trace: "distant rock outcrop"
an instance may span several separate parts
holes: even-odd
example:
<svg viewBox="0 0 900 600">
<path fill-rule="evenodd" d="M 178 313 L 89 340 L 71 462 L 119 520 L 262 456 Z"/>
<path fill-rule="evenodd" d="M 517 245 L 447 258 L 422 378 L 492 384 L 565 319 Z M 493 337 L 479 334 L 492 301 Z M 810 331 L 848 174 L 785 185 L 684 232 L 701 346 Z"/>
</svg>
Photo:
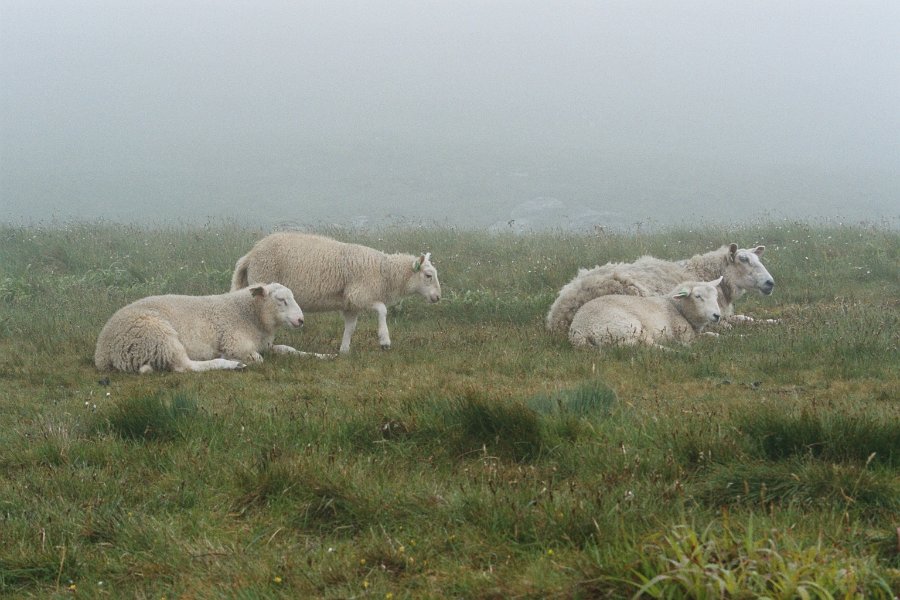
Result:
<svg viewBox="0 0 900 600">
<path fill-rule="evenodd" d="M 566 203 L 554 197 L 540 197 L 518 204 L 510 210 L 508 218 L 496 221 L 488 227 L 493 232 L 511 231 L 517 233 L 546 229 L 559 229 L 578 232 L 593 231 L 600 228 L 621 226 L 625 224 L 623 214 L 612 211 L 602 211 L 579 205 Z"/>
</svg>

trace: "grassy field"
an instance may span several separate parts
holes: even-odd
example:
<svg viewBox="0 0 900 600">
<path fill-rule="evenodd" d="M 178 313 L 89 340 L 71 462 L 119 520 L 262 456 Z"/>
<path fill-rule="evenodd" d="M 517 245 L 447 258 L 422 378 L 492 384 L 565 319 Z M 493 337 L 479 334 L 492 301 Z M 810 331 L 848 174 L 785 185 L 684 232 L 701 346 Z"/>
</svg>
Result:
<svg viewBox="0 0 900 600">
<path fill-rule="evenodd" d="M 900 233 L 867 226 L 827 227 L 790 223 L 578 237 L 569 234 L 495 235 L 449 229 L 385 229 L 373 233 L 329 232 L 388 251 L 431 251 L 444 289 L 440 305 L 409 297 L 389 312 L 393 350 L 379 349 L 372 314 L 361 319 L 350 356 L 331 361 L 272 355 L 243 371 L 139 376 L 97 373 L 92 362 L 96 334 L 114 310 L 146 294 L 226 292 L 234 263 L 264 232 L 223 224 L 152 229 L 97 223 L 0 229 L 0 596 L 41 598 L 444 598 L 893 598 L 900 586 Z M 746 296 L 738 311 L 781 321 L 776 325 L 744 325 L 668 353 L 651 349 L 576 350 L 544 331 L 542 319 L 556 292 L 580 267 L 651 254 L 678 259 L 731 242 L 767 245 L 764 261 L 777 282 L 773 297 Z M 304 330 L 280 334 L 279 341 L 305 350 L 335 352 L 343 325 L 338 314 L 309 314 Z"/>
</svg>

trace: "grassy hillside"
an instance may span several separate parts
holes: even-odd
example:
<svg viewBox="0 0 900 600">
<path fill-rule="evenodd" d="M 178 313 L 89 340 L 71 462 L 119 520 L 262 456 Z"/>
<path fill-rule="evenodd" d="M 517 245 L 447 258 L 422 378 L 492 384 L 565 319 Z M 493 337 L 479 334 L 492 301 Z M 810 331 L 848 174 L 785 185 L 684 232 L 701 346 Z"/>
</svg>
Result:
<svg viewBox="0 0 900 600">
<path fill-rule="evenodd" d="M 271 355 L 244 371 L 139 376 L 97 373 L 92 360 L 96 334 L 114 310 L 146 294 L 226 292 L 233 264 L 264 232 L 225 225 L 157 230 L 101 223 L 0 229 L 0 594 L 12 597 L 261 598 L 583 597 L 730 598 L 889 598 L 900 589 L 900 353 L 900 234 L 864 227 L 819 228 L 796 222 L 756 226 L 579 237 L 567 234 L 495 235 L 449 229 L 385 229 L 372 233 L 328 232 L 387 251 L 431 251 L 444 289 L 440 305 L 409 297 L 389 312 L 393 350 L 379 350 L 374 315 L 361 318 L 350 356 L 330 361 Z M 680 259 L 730 241 L 768 247 L 763 260 L 777 281 L 773 297 L 746 296 L 739 312 L 780 319 L 778 325 L 744 325 L 668 353 L 649 349 L 576 350 L 544 331 L 542 319 L 558 289 L 581 267 L 650 254 Z M 306 350 L 334 352 L 343 324 L 337 314 L 309 314 L 304 330 L 280 334 L 279 341 Z"/>
</svg>

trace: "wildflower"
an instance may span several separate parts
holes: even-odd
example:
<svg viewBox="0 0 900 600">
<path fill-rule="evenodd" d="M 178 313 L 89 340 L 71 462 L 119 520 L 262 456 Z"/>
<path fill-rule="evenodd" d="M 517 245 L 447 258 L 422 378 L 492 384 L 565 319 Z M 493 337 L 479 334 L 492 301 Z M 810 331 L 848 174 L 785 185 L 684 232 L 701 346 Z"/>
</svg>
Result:
<svg viewBox="0 0 900 600">
<path fill-rule="evenodd" d="M 552 549 L 548 549 L 547 551 L 547 555 L 549 556 L 553 556 L 554 554 L 554 550 Z"/>
<path fill-rule="evenodd" d="M 369 584 L 368 580 L 364 580 L 362 584 L 362 586 L 364 589 L 368 589 L 369 585 Z"/>
<path fill-rule="evenodd" d="M 279 576 L 275 576 L 273 579 L 274 583 L 278 584 L 282 583 L 282 578 Z"/>
<path fill-rule="evenodd" d="M 389 592 L 385 594 L 385 600 L 392 600 L 394 596 L 393 597 L 393 593 Z"/>
<path fill-rule="evenodd" d="M 367 561 L 365 560 L 367 559 L 363 558 L 359 560 L 360 564 L 361 565 L 365 565 Z"/>
</svg>

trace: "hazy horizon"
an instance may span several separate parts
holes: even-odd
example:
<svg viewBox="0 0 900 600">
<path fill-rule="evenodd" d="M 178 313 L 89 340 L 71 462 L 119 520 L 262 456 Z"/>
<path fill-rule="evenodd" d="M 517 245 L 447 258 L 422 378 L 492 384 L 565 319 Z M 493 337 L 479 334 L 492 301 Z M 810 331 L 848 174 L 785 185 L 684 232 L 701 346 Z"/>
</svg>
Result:
<svg viewBox="0 0 900 600">
<path fill-rule="evenodd" d="M 900 4 L 892 2 L 762 2 L 740 5 L 711 2 L 261 2 L 120 3 L 109 0 L 48 3 L 0 0 L 0 222 L 26 222 L 70 218 L 139 222 L 233 219 L 263 226 L 285 223 L 375 224 L 396 221 L 486 227 L 618 227 L 648 220 L 661 225 L 692 222 L 737 223 L 763 218 L 900 222 Z"/>
</svg>

